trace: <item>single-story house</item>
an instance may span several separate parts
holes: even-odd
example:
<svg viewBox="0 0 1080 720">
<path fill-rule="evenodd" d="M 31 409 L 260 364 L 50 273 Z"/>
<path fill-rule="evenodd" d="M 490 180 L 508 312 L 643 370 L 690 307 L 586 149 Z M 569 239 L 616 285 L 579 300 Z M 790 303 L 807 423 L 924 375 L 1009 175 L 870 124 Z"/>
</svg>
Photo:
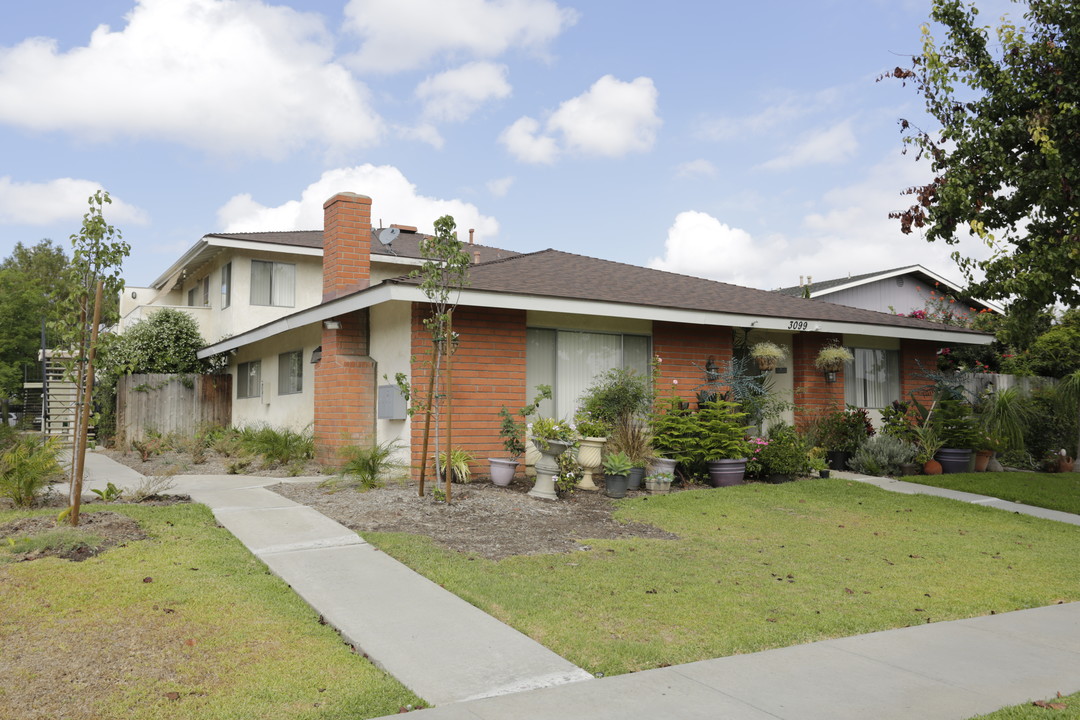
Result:
<svg viewBox="0 0 1080 720">
<path fill-rule="evenodd" d="M 722 363 L 754 342 L 769 340 L 787 348 L 789 359 L 775 370 L 773 391 L 798 405 L 785 419 L 797 422 L 822 409 L 848 403 L 874 409 L 926 388 L 920 367 L 933 367 L 938 346 L 957 343 L 988 344 L 991 335 L 906 317 L 799 298 L 549 249 L 521 254 L 470 243 L 466 247 L 474 261 L 452 322 L 460 341 L 453 359 L 453 443 L 480 458 L 505 456 L 499 435 L 500 408 L 518 409 L 531 399 L 538 384 L 552 385 L 555 398 L 544 406 L 545 414 L 572 415 L 579 396 L 597 374 L 615 366 L 649 373 L 653 356 L 661 357 L 659 381 L 689 402 L 703 383 L 707 360 Z M 208 235 L 150 287 L 131 290 L 122 310 L 129 319 L 154 311 L 139 301 L 144 292 L 152 305 L 175 304 L 195 310 L 208 336 L 218 338 L 200 352 L 201 357 L 230 353 L 229 371 L 234 377 L 233 424 L 313 425 L 320 461 L 333 463 L 342 445 L 398 440 L 415 468 L 421 463 L 422 422 L 408 418 L 393 380 L 401 372 L 415 388 L 426 388 L 431 339 L 422 322 L 428 313 L 427 298 L 408 272 L 421 264 L 416 228 L 397 226 L 399 233 L 378 235 L 393 242 L 385 246 L 372 230 L 370 197 L 342 192 L 325 202 L 323 231 Z M 812 364 L 820 347 L 837 341 L 853 349 L 856 358 L 834 383 Z"/>
</svg>

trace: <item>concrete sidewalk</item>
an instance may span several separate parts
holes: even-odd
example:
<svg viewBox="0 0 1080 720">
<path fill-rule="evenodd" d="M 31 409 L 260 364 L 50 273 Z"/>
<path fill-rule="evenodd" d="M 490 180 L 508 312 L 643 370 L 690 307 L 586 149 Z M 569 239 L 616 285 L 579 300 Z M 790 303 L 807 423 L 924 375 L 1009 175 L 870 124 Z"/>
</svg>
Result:
<svg viewBox="0 0 1080 720">
<path fill-rule="evenodd" d="M 340 524 L 265 489 L 283 479 L 229 476 L 176 476 L 175 490 L 210 506 L 219 520 L 355 646 L 435 707 L 419 713 L 430 720 L 517 720 L 526 718 L 641 719 L 658 717 L 811 720 L 898 719 L 961 720 L 1008 705 L 1080 691 L 1080 602 L 870 634 L 597 679 L 387 557 Z M 897 492 L 933 494 L 1079 524 L 1076 516 L 894 480 L 843 474 Z M 88 457 L 86 490 L 112 482 L 124 487 L 141 480 L 141 475 L 93 452 Z"/>
<path fill-rule="evenodd" d="M 345 640 L 429 703 L 438 705 L 592 679 L 591 675 L 514 629 L 498 621 L 369 545 L 355 532 L 313 510 L 265 489 L 280 482 L 310 482 L 320 478 L 270 478 L 235 475 L 176 475 L 171 493 L 184 493 L 211 508 L 217 520 L 342 634 Z M 134 487 L 143 476 L 99 453 L 87 453 L 84 492 L 103 487 L 110 481 L 120 487 Z"/>
</svg>

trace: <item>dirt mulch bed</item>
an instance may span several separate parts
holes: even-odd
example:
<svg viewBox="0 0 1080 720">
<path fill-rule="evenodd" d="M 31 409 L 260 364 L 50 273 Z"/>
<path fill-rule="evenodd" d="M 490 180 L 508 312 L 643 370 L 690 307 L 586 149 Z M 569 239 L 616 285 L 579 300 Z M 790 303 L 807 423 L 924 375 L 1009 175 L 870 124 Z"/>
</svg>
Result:
<svg viewBox="0 0 1080 720">
<path fill-rule="evenodd" d="M 6 543 L 9 538 L 16 541 L 23 538 L 36 536 L 63 529 L 75 530 L 86 537 L 79 541 L 70 541 L 28 552 L 11 554 L 14 561 L 29 561 L 45 557 L 58 557 L 74 561 L 81 561 L 97 555 L 112 547 L 148 538 L 136 521 L 124 515 L 110 511 L 81 514 L 79 528 L 72 528 L 68 525 L 58 526 L 54 516 L 48 515 L 25 518 L 0 525 L 0 541 Z"/>
<path fill-rule="evenodd" d="M 311 507 L 355 531 L 400 532 L 427 535 L 443 546 L 462 553 L 496 560 L 515 555 L 566 553 L 581 550 L 585 540 L 630 538 L 677 539 L 677 536 L 650 525 L 618 522 L 611 516 L 615 504 L 601 493 L 579 491 L 566 498 L 555 501 L 532 498 L 526 494 L 532 482 L 517 481 L 511 487 L 501 488 L 486 482 L 453 485 L 451 505 L 435 501 L 429 490 L 426 497 L 419 497 L 417 484 L 393 485 L 361 493 L 351 489 L 332 490 L 315 483 L 280 484 L 269 488 L 287 498 Z"/>
<path fill-rule="evenodd" d="M 178 475 L 214 475 L 239 474 L 263 477 L 314 476 L 325 475 L 325 469 L 313 461 L 308 461 L 292 466 L 276 464 L 268 466 L 259 458 L 251 458 L 243 459 L 226 456 L 207 450 L 201 462 L 195 463 L 190 454 L 171 450 L 155 454 L 143 462 L 137 452 L 106 448 L 95 450 L 145 476 Z"/>
</svg>

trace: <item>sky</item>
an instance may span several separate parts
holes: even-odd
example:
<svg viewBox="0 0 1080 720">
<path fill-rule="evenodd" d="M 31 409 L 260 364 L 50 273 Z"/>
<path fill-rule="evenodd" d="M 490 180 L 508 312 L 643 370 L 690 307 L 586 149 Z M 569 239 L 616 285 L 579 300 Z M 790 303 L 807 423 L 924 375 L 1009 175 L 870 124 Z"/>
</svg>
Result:
<svg viewBox="0 0 1080 720">
<path fill-rule="evenodd" d="M 929 164 L 902 153 L 899 117 L 929 125 L 913 87 L 877 78 L 918 51 L 930 0 L 763 0 L 755 2 L 596 0 L 40 0 L 4 3 L 0 33 L 0 257 L 47 237 L 69 249 L 93 191 L 103 187 L 113 196 L 105 216 L 133 247 L 123 269 L 127 284 L 145 287 L 205 233 L 320 229 L 323 201 L 343 190 L 371 196 L 374 223 L 414 225 L 429 233 L 436 217 L 453 214 L 462 233 L 475 227 L 477 242 L 528 253 L 549 248 L 767 289 L 919 263 L 959 282 L 950 247 L 903 235 L 888 213 L 906 207 L 902 189 L 931 179 Z M 1022 14 L 1005 0 L 980 1 L 988 24 L 1006 11 Z M 967 238 L 959 249 L 978 258 L 987 251 Z"/>
</svg>

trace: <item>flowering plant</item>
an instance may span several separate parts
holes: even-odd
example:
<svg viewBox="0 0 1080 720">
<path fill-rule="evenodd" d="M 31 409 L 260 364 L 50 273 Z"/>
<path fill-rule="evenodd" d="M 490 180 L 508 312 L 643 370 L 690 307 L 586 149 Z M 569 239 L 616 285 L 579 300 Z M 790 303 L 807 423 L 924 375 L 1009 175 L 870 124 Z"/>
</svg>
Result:
<svg viewBox="0 0 1080 720">
<path fill-rule="evenodd" d="M 582 410 L 575 417 L 576 431 L 583 437 L 603 438 L 608 436 L 611 431 L 611 427 L 609 423 L 590 412 Z"/>
<path fill-rule="evenodd" d="M 540 449 L 545 450 L 549 448 L 549 442 L 553 440 L 565 442 L 573 442 L 576 438 L 576 432 L 574 426 L 569 422 L 552 418 L 541 418 L 528 425 L 528 430 L 535 444 Z"/>
<path fill-rule="evenodd" d="M 746 471 L 748 475 L 755 476 L 760 475 L 764 468 L 761 458 L 761 452 L 770 444 L 767 439 L 760 437 L 751 437 L 749 440 L 751 451 L 747 458 Z"/>
</svg>

